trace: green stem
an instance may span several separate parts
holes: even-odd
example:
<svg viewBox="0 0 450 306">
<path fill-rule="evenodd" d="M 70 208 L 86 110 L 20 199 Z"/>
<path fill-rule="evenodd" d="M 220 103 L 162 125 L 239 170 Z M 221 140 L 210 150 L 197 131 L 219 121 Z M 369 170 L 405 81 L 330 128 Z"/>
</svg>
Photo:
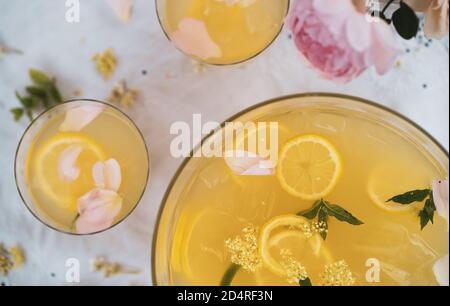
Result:
<svg viewBox="0 0 450 306">
<path fill-rule="evenodd" d="M 75 230 L 75 226 L 77 221 L 80 216 L 80 215 L 78 212 L 75 218 L 72 222 L 71 227 L 72 230 Z"/>
<path fill-rule="evenodd" d="M 240 266 L 233 263 L 229 266 L 229 267 L 225 272 L 220 283 L 220 286 L 231 286 L 231 284 L 235 276 L 239 270 L 240 268 Z"/>
</svg>

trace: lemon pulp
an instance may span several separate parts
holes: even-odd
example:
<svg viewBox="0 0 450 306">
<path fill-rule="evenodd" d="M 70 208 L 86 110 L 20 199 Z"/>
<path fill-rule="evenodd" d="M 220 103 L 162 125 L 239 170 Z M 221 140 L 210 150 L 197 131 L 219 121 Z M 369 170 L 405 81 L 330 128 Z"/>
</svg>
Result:
<svg viewBox="0 0 450 306">
<path fill-rule="evenodd" d="M 76 200 L 95 186 L 92 176 L 92 168 L 95 163 L 99 161 L 104 160 L 105 156 L 103 149 L 91 139 L 87 136 L 76 133 L 61 133 L 52 137 L 44 144 L 40 148 L 36 153 L 35 158 L 31 161 L 35 163 L 36 175 L 35 179 L 40 182 L 42 191 L 60 207 L 69 210 L 76 211 Z M 58 164 L 62 151 L 73 145 L 81 146 L 81 152 L 77 158 L 76 165 L 80 170 L 80 174 L 77 179 L 72 182 L 67 182 L 61 179 L 58 170 Z"/>
<path fill-rule="evenodd" d="M 313 135 L 304 135 L 296 138 L 287 143 L 283 148 L 280 154 L 277 170 L 277 176 L 284 190 L 294 196 L 307 200 L 316 200 L 324 197 L 330 193 L 337 183 L 342 171 L 341 159 L 337 150 L 330 142 L 321 136 Z"/>
</svg>

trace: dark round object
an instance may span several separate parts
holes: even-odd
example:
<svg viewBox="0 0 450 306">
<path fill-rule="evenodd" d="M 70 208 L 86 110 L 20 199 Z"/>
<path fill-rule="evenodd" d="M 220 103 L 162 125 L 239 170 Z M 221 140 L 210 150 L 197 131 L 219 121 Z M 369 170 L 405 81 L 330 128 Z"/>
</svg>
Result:
<svg viewBox="0 0 450 306">
<path fill-rule="evenodd" d="M 392 17 L 392 21 L 397 31 L 401 37 L 408 40 L 413 38 L 417 35 L 419 28 L 419 19 L 413 9 L 406 4 L 402 1 L 398 10 L 393 13 Z"/>
</svg>

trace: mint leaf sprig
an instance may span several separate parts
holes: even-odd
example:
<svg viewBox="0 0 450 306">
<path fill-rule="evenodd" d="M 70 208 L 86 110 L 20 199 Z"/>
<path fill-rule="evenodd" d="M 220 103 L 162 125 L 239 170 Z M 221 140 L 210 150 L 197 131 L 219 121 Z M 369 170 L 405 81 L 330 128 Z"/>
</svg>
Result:
<svg viewBox="0 0 450 306">
<path fill-rule="evenodd" d="M 15 121 L 19 121 L 26 114 L 30 121 L 33 120 L 33 112 L 40 108 L 45 110 L 54 105 L 61 103 L 63 99 L 57 86 L 55 78 L 51 78 L 43 72 L 35 69 L 29 69 L 29 76 L 32 82 L 32 85 L 26 86 L 25 90 L 27 94 L 25 97 L 16 91 L 15 95 L 22 106 L 13 108 L 10 110 L 13 115 Z"/>
<path fill-rule="evenodd" d="M 364 224 L 364 223 L 354 216 L 349 212 L 343 208 L 336 204 L 332 204 L 322 199 L 315 202 L 313 206 L 309 209 L 305 211 L 300 212 L 296 215 L 302 216 L 310 220 L 314 220 L 317 216 L 319 223 L 323 225 L 324 229 L 320 233 L 323 239 L 326 240 L 328 232 L 328 222 L 330 217 L 333 217 L 339 221 L 348 223 L 352 225 L 358 226 Z"/>
<path fill-rule="evenodd" d="M 403 194 L 398 195 L 386 201 L 387 202 L 392 202 L 403 205 L 410 205 L 414 203 L 421 203 L 425 201 L 424 207 L 422 209 L 419 213 L 420 223 L 422 231 L 429 223 L 434 224 L 434 215 L 437 209 L 436 208 L 433 196 L 433 191 L 430 189 L 422 189 L 420 190 L 415 190 L 407 192 Z"/>
</svg>

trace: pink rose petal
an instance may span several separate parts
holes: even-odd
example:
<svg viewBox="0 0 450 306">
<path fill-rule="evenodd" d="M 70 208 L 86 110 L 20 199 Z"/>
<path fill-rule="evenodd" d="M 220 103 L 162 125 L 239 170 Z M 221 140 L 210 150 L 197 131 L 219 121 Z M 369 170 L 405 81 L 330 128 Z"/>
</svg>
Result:
<svg viewBox="0 0 450 306">
<path fill-rule="evenodd" d="M 110 159 L 104 162 L 97 162 L 93 167 L 92 173 L 94 181 L 97 187 L 107 189 L 114 191 L 118 191 L 120 187 L 122 178 L 121 175 L 121 169 L 119 163 L 114 159 Z"/>
<path fill-rule="evenodd" d="M 108 3 L 113 10 L 114 12 L 117 16 L 123 23 L 127 23 L 128 22 L 132 12 L 133 4 L 133 0 L 107 0 Z"/>
<path fill-rule="evenodd" d="M 436 278 L 436 279 L 440 285 L 441 286 L 449 286 L 449 255 L 447 254 L 436 262 L 433 267 L 433 271 Z"/>
<path fill-rule="evenodd" d="M 58 160 L 58 171 L 60 179 L 66 182 L 73 182 L 79 177 L 80 173 L 80 169 L 76 166 L 76 162 L 82 150 L 82 147 L 78 145 L 71 145 L 62 152 Z"/>
<path fill-rule="evenodd" d="M 349 1 L 346 0 L 342 1 L 319 0 L 318 0 L 314 0 L 312 1 L 314 10 L 315 10 L 319 13 L 321 13 L 331 15 L 338 15 L 343 17 L 341 18 L 344 18 L 349 14 L 353 12 L 354 10 L 353 4 Z M 304 0 L 302 0 L 301 1 L 297 1 L 300 2 Z M 312 0 L 308 0 L 306 1 L 310 1 Z"/>
<path fill-rule="evenodd" d="M 436 208 L 439 215 L 446 220 L 447 224 L 449 223 L 449 180 L 447 179 L 448 180 L 438 181 L 433 181 L 432 185 L 433 193 L 433 197 Z"/>
<path fill-rule="evenodd" d="M 76 223 L 77 232 L 81 234 L 86 234 L 100 231 L 106 229 L 111 226 L 115 218 L 122 208 L 122 198 L 114 191 L 96 188 L 79 198 L 78 203 L 77 203 L 79 215 L 80 215 Z"/>
<path fill-rule="evenodd" d="M 274 167 L 266 167 L 268 160 L 261 157 L 253 153 L 245 151 L 237 150 L 235 151 L 227 151 L 225 154 L 225 161 L 228 166 L 234 173 L 238 175 L 249 176 L 263 176 L 274 175 L 275 171 Z"/>
<path fill-rule="evenodd" d="M 212 40 L 207 31 L 205 24 L 201 21 L 191 18 L 183 18 L 178 25 L 178 30 L 174 32 L 170 35 L 172 40 L 178 48 L 190 55 L 196 56 L 202 59 L 217 58 L 222 56 L 222 52 L 218 45 Z"/>
<path fill-rule="evenodd" d="M 388 72 L 388 71 L 394 64 L 397 56 L 400 50 L 398 42 L 392 34 L 392 31 L 388 25 L 384 23 L 378 22 L 380 23 L 373 23 L 372 26 L 373 43 L 370 50 L 370 54 L 372 55 L 372 61 L 374 64 L 378 73 L 382 75 Z"/>
<path fill-rule="evenodd" d="M 60 126 L 59 130 L 63 132 L 78 132 L 80 131 L 89 124 L 103 111 L 104 107 L 103 105 L 86 105 L 74 108 L 67 111 L 65 118 L 63 122 Z"/>
<path fill-rule="evenodd" d="M 354 49 L 358 52 L 363 52 L 367 50 L 371 46 L 372 42 L 372 37 L 371 24 L 367 22 L 366 18 L 361 14 L 354 12 L 355 15 L 347 21 L 346 26 L 347 37 L 348 41 L 352 47 Z"/>
</svg>

